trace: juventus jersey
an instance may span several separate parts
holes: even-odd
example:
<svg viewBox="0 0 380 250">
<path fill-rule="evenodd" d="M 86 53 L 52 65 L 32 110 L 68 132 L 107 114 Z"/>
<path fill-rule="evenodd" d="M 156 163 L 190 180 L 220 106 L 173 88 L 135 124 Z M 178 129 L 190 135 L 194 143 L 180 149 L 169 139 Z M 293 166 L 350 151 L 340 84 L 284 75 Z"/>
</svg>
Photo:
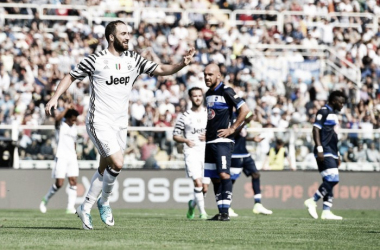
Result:
<svg viewBox="0 0 380 250">
<path fill-rule="evenodd" d="M 62 157 L 76 157 L 75 143 L 77 138 L 77 128 L 75 124 L 70 127 L 66 122 L 62 122 L 60 126 L 59 133 L 59 140 L 56 155 L 57 158 Z"/>
<path fill-rule="evenodd" d="M 320 129 L 320 139 L 323 149 L 324 153 L 324 157 L 332 157 L 338 160 L 338 137 L 335 131 L 335 126 L 339 125 L 337 115 L 329 105 L 326 105 L 317 112 L 315 121 L 316 122 L 312 125 Z M 317 155 L 317 150 L 315 146 L 314 150 L 314 154 Z"/>
<path fill-rule="evenodd" d="M 227 142 L 233 142 L 233 135 L 227 138 L 219 138 L 217 131 L 221 129 L 226 129 L 230 127 L 232 123 L 233 115 L 233 107 L 235 107 L 237 111 L 245 102 L 235 93 L 233 89 L 224 85 L 222 81 L 214 90 L 210 89 L 206 92 L 206 97 L 208 116 L 208 120 L 206 130 L 206 143 Z"/>
<path fill-rule="evenodd" d="M 207 112 L 206 108 L 202 108 L 201 112 L 194 112 L 191 110 L 186 111 L 179 117 L 174 128 L 173 135 L 182 135 L 186 138 L 193 141 L 195 144 L 195 148 L 201 148 L 201 150 L 204 150 L 205 142 L 200 141 L 199 136 L 206 131 L 207 117 Z M 184 148 L 185 154 L 190 148 L 184 143 Z"/>
<path fill-rule="evenodd" d="M 151 75 L 159 64 L 146 60 L 134 51 L 125 51 L 119 56 L 114 56 L 107 49 L 91 55 L 85 58 L 79 63 L 75 69 L 70 72 L 70 75 L 76 79 L 81 80 L 88 76 L 90 80 L 90 103 L 88 113 L 86 117 L 86 123 L 108 123 L 123 128 L 127 127 L 128 121 L 128 110 L 130 93 L 133 85 L 139 75 L 145 73 Z"/>
</svg>

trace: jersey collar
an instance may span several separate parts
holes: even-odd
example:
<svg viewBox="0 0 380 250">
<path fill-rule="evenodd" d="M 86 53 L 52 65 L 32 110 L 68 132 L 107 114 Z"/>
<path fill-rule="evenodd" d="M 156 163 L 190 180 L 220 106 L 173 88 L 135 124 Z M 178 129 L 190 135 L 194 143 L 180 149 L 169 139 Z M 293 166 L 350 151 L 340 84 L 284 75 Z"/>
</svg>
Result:
<svg viewBox="0 0 380 250">
<path fill-rule="evenodd" d="M 222 86 L 223 82 L 219 82 L 221 83 L 213 90 L 216 91 L 217 90 Z"/>
<path fill-rule="evenodd" d="M 325 105 L 330 111 L 334 111 L 332 110 L 334 109 L 327 104 Z"/>
<path fill-rule="evenodd" d="M 107 47 L 106 52 L 112 56 L 116 57 L 118 56 L 113 55 L 108 49 Z M 119 57 L 122 57 L 126 55 L 126 51 L 122 52 L 120 55 L 119 53 Z"/>
</svg>

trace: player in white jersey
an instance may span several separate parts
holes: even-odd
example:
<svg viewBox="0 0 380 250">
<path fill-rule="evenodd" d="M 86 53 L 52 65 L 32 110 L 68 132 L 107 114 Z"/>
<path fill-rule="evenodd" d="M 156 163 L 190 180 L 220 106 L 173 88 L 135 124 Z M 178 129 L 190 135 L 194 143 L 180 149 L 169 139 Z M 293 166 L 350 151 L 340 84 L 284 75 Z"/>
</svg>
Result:
<svg viewBox="0 0 380 250">
<path fill-rule="evenodd" d="M 199 218 L 203 219 L 207 219 L 207 214 L 204 207 L 204 195 L 207 191 L 210 182 L 210 178 L 204 178 L 204 164 L 205 142 L 205 131 L 207 123 L 207 111 L 205 107 L 203 107 L 203 90 L 197 87 L 193 87 L 188 92 L 188 94 L 192 103 L 192 108 L 182 114 L 177 120 L 173 134 L 173 139 L 178 143 L 184 143 L 184 148 L 185 164 L 187 176 L 193 179 L 194 183 L 194 200 L 190 200 L 188 204 L 189 208 L 187 214 L 187 218 L 192 219 L 194 218 L 194 209 L 197 205 L 200 213 Z"/>
<path fill-rule="evenodd" d="M 40 211 L 45 214 L 47 210 L 46 206 L 52 196 L 62 187 L 64 182 L 64 178 L 67 176 L 70 186 L 67 192 L 68 194 L 68 203 L 66 213 L 75 213 L 75 201 L 77 197 L 77 179 L 79 172 L 75 145 L 77 136 L 77 128 L 75 124 L 79 113 L 74 109 L 70 109 L 65 112 L 64 117 L 65 119 L 60 126 L 59 133 L 59 141 L 56 154 L 55 161 L 55 166 L 52 172 L 52 176 L 55 180 L 55 182 L 50 188 L 46 195 L 43 198 L 40 204 Z"/>
<path fill-rule="evenodd" d="M 86 121 L 86 129 L 101 156 L 99 166 L 91 181 L 91 185 L 84 203 L 77 208 L 77 213 L 83 223 L 83 229 L 93 229 L 90 211 L 96 200 L 102 221 L 109 226 L 114 226 L 114 220 L 109 203 L 109 198 L 116 180 L 124 164 L 124 152 L 126 145 L 128 118 L 128 108 L 131 89 L 135 81 L 140 74 L 158 75 L 162 76 L 174 74 L 190 63 L 195 53 L 194 48 L 190 49 L 183 58 L 182 62 L 174 65 L 161 65 L 147 60 L 135 52 L 128 50 L 128 44 L 131 36 L 125 23 L 119 20 L 108 23 L 105 29 L 105 37 L 108 43 L 108 48 L 84 58 L 71 73 L 63 78 L 51 100 L 46 105 L 45 112 L 49 115 L 52 107 L 56 108 L 59 96 L 64 93 L 75 80 L 81 80 L 88 76 L 90 80 L 90 103 Z"/>
</svg>

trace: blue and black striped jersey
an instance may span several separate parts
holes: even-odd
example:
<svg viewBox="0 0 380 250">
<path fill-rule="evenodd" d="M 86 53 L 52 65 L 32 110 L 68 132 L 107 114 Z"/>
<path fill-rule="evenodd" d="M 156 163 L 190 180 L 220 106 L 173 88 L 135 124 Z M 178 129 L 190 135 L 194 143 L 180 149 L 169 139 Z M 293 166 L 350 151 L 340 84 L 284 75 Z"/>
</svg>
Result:
<svg viewBox="0 0 380 250">
<path fill-rule="evenodd" d="M 206 92 L 206 101 L 207 105 L 208 119 L 206 131 L 206 143 L 223 142 L 233 142 L 233 135 L 227 138 L 222 138 L 218 137 L 218 130 L 223 129 L 229 128 L 231 126 L 233 119 L 233 106 L 238 110 L 245 102 L 235 93 L 233 89 L 224 85 L 222 81 L 214 90 L 210 89 Z"/>
<path fill-rule="evenodd" d="M 338 125 L 338 119 L 337 115 L 334 111 L 330 106 L 326 104 L 326 105 L 319 110 L 316 115 L 314 126 L 320 129 L 320 139 L 323 149 L 325 157 L 332 157 L 338 159 L 338 137 L 335 131 L 335 126 Z M 317 155 L 317 150 L 315 145 L 314 154 Z"/>
</svg>

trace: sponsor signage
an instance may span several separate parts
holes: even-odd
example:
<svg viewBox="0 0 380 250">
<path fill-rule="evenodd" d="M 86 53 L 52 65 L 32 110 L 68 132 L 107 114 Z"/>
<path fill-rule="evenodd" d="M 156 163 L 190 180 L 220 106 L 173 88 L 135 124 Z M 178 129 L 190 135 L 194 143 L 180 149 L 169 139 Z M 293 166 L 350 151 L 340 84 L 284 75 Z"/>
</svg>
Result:
<svg viewBox="0 0 380 250">
<path fill-rule="evenodd" d="M 110 199 L 113 208 L 180 208 L 187 209 L 187 201 L 193 197 L 193 187 L 192 180 L 185 177 L 185 172 L 181 170 L 123 170 L 119 176 L 113 193 Z M 314 194 L 320 183 L 321 179 L 318 172 L 311 171 L 301 172 L 274 171 L 268 172 L 263 171 L 261 174 L 262 200 L 266 207 L 273 209 L 290 209 L 303 208 L 303 201 Z M 37 209 L 42 198 L 46 193 L 53 182 L 50 170 L 20 170 L 9 169 L 0 171 L 0 208 L 7 209 Z M 380 209 L 380 173 L 376 172 L 341 172 L 340 177 L 341 183 L 334 188 L 334 209 Z M 242 175 L 234 184 L 232 208 L 253 208 L 253 195 L 250 179 Z M 78 195 L 76 203 L 80 204 L 85 199 L 85 195 L 90 186 L 90 180 L 95 170 L 81 170 L 78 182 Z M 48 209 L 66 208 L 68 186 L 66 181 L 64 187 L 49 201 Z M 210 186 L 206 201 L 206 208 L 216 209 L 213 190 Z"/>
</svg>

